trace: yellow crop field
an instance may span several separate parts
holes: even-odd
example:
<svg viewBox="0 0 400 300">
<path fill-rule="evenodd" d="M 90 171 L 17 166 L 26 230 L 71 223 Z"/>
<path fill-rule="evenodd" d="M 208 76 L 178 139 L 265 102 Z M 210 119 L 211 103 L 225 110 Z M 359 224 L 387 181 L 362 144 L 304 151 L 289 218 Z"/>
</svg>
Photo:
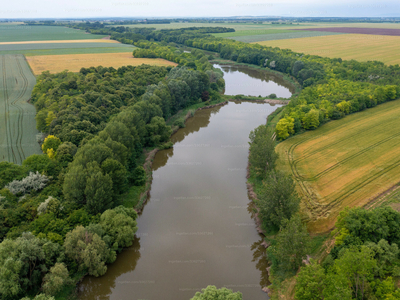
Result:
<svg viewBox="0 0 400 300">
<path fill-rule="evenodd" d="M 279 144 L 275 149 L 279 155 L 278 169 L 292 175 L 296 182 L 298 191 L 302 199 L 301 209 L 309 219 L 309 229 L 314 232 L 324 232 L 332 228 L 340 211 L 346 207 L 363 206 L 370 206 L 380 195 L 400 182 L 400 99 L 348 116 L 340 120 L 331 121 L 317 129 L 293 137 Z"/>
<path fill-rule="evenodd" d="M 135 66 L 145 64 L 160 66 L 175 66 L 178 64 L 162 59 L 138 58 L 134 58 L 131 52 L 125 52 L 121 53 L 109 53 L 87 54 L 56 55 L 32 56 L 26 58 L 35 75 L 39 75 L 44 71 L 50 71 L 50 73 L 56 73 L 64 70 L 68 70 L 72 72 L 78 72 L 83 67 L 88 68 L 94 66 L 112 67 L 117 68 L 124 66 L 131 65 Z"/>
<path fill-rule="evenodd" d="M 370 34 L 344 34 L 342 35 L 334 35 L 313 37 L 276 40 L 257 42 L 259 44 L 266 46 L 278 47 L 284 49 L 290 49 L 297 52 L 333 58 L 341 58 L 345 60 L 354 59 L 360 61 L 365 61 L 378 60 L 390 65 L 400 64 L 400 36 L 368 35 Z"/>
<path fill-rule="evenodd" d="M 0 45 L 8 45 L 27 44 L 40 44 L 59 43 L 119 43 L 118 41 L 109 39 L 89 39 L 85 40 L 59 40 L 33 41 L 28 41 L 8 42 L 0 42 Z"/>
</svg>

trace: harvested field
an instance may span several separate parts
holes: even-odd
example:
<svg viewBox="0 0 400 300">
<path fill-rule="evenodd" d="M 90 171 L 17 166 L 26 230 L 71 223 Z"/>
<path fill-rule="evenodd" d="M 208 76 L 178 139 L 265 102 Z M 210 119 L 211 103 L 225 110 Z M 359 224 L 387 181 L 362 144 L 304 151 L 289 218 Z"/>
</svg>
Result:
<svg viewBox="0 0 400 300">
<path fill-rule="evenodd" d="M 26 57 L 31 56 L 57 55 L 62 55 L 85 54 L 109 53 L 125 53 L 130 49 L 125 47 L 108 47 L 108 44 L 104 44 L 104 47 L 78 48 L 80 47 L 72 48 L 50 49 L 24 50 L 1 51 L 0 54 L 22 54 L 26 56 Z M 133 52 L 134 47 L 130 48 Z"/>
<path fill-rule="evenodd" d="M 274 40 L 289 39 L 300 38 L 313 37 L 322 36 L 339 35 L 343 35 L 343 33 L 330 32 L 316 31 L 309 31 L 297 30 L 295 31 L 291 30 L 287 32 L 289 30 L 282 30 L 281 29 L 282 33 L 262 34 L 258 35 L 238 36 L 232 37 L 228 37 L 228 38 L 243 42 L 250 43 L 264 41 Z"/>
<path fill-rule="evenodd" d="M 83 67 L 88 68 L 94 66 L 112 67 L 116 68 L 128 65 L 138 66 L 136 65 L 146 64 L 160 66 L 175 66 L 178 64 L 162 59 L 138 58 L 133 57 L 131 52 L 126 52 L 124 53 L 113 53 L 91 54 L 58 55 L 35 56 L 29 57 L 27 59 L 35 75 L 39 75 L 44 71 L 50 71 L 50 73 L 56 73 L 64 70 L 68 70 L 72 72 L 78 72 Z"/>
<path fill-rule="evenodd" d="M 400 120 L 398 116 L 400 112 L 400 100 L 395 100 L 336 121 L 332 121 L 315 130 L 291 138 L 279 144 L 276 149 L 279 154 L 278 169 L 292 175 L 296 182 L 298 191 L 302 198 L 302 209 L 309 218 L 309 229 L 315 232 L 324 232 L 332 228 L 340 211 L 347 207 L 371 205 L 371 201 L 400 182 Z"/>
<path fill-rule="evenodd" d="M 311 31 L 329 32 L 342 33 L 363 34 L 381 35 L 396 36 L 400 36 L 400 29 L 380 28 L 366 28 L 346 27 L 331 27 L 327 28 L 309 28 L 304 30 Z M 293 29 L 296 30 L 298 29 Z"/>
<path fill-rule="evenodd" d="M 2 79 L 0 82 L 0 112 L 2 116 L 2 123 L 0 127 L 0 144 L 1 150 L 0 161 L 7 161 L 19 164 L 27 157 L 33 154 L 41 154 L 42 152 L 39 145 L 36 141 L 37 134 L 35 117 L 36 113 L 34 106 L 27 102 L 30 98 L 32 90 L 36 82 L 35 78 L 30 70 L 28 65 L 22 55 L 0 55 L 0 67 L 2 74 Z"/>
<path fill-rule="evenodd" d="M 107 35 L 96 35 L 85 33 L 84 31 L 60 26 L 39 26 L 13 25 L 8 26 L 0 26 L 0 42 L 27 41 L 52 40 L 74 40 L 79 39 L 83 40 L 90 39 L 101 39 Z"/>
<path fill-rule="evenodd" d="M 369 61 L 376 60 L 381 61 L 389 65 L 400 64 L 400 37 L 396 36 L 369 35 L 361 34 L 343 34 L 341 35 L 336 35 L 315 37 L 292 39 L 259 42 L 257 43 L 265 46 L 278 47 L 284 49 L 290 49 L 296 52 L 322 56 L 333 58 L 341 58 L 345 60 L 354 59 L 360 61 Z"/>
</svg>

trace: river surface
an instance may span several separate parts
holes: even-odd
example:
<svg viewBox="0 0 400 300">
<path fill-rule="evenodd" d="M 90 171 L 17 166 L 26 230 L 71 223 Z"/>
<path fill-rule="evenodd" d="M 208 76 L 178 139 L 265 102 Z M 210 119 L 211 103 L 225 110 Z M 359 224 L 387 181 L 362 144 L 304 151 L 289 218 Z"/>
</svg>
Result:
<svg viewBox="0 0 400 300">
<path fill-rule="evenodd" d="M 278 97 L 288 98 L 295 92 L 295 88 L 289 83 L 285 81 L 280 77 L 262 70 L 244 66 L 232 65 L 222 65 L 214 64 L 213 67 L 221 69 L 224 73 L 224 78 L 226 83 L 225 88 L 225 94 L 230 95 L 236 95 L 241 94 L 249 96 L 259 96 L 266 97 L 273 93 Z"/>
<path fill-rule="evenodd" d="M 85 277 L 79 288 L 79 299 L 84 300 L 106 299 L 117 300 L 127 299 L 138 300 L 189 300 L 196 292 L 210 285 L 215 285 L 219 288 L 224 287 L 243 293 L 243 299 L 254 300 L 268 299 L 268 295 L 260 290 L 269 284 L 266 268 L 265 249 L 261 244 L 263 238 L 257 232 L 253 217 L 252 204 L 247 195 L 246 180 L 246 169 L 248 157 L 248 137 L 251 130 L 266 122 L 266 117 L 280 105 L 245 102 L 230 102 L 225 105 L 199 111 L 186 122 L 186 126 L 172 136 L 173 148 L 160 151 L 156 154 L 153 164 L 153 179 L 150 198 L 138 219 L 138 229 L 133 246 L 122 251 L 115 262 L 109 266 L 105 275 L 97 278 L 89 276 Z"/>
</svg>

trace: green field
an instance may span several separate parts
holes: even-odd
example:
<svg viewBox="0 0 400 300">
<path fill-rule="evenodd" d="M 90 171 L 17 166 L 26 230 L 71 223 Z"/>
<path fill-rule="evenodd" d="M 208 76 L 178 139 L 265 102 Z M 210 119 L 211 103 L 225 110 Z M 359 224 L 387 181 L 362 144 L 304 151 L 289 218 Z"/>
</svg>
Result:
<svg viewBox="0 0 400 300">
<path fill-rule="evenodd" d="M 124 48 L 124 52 L 130 51 L 129 47 L 130 48 L 135 48 L 131 45 L 124 44 L 118 43 L 39 43 L 35 44 L 0 44 L 0 55 L 4 51 L 13 51 L 20 50 L 24 51 L 29 50 L 38 50 L 49 49 L 47 50 L 56 49 L 69 49 L 86 48 L 84 49 L 91 48 L 105 48 L 103 47 L 111 48 L 115 47 L 116 48 Z"/>
<path fill-rule="evenodd" d="M 279 155 L 279 160 L 277 168 L 293 176 L 297 184 L 299 194 L 302 196 L 302 209 L 309 219 L 309 228 L 316 232 L 323 232 L 332 228 L 339 212 L 346 207 L 361 206 L 370 206 L 380 195 L 400 182 L 400 118 L 400 100 L 395 100 L 361 112 L 347 116 L 340 120 L 332 121 L 314 130 L 293 137 L 279 144 L 275 149 Z"/>
<path fill-rule="evenodd" d="M 229 37 L 228 38 L 243 42 L 250 43 L 257 42 L 274 40 L 289 39 L 300 38 L 313 37 L 333 35 L 343 35 L 343 33 L 326 32 L 318 31 L 302 31 L 280 30 L 282 32 L 280 33 L 263 34 L 251 35 L 244 36 Z M 242 30 L 237 33 L 243 32 Z"/>
<path fill-rule="evenodd" d="M 25 50 L 5 51 L 1 51 L 0 54 L 22 54 L 28 57 L 29 56 L 57 55 L 80 54 L 86 54 L 109 53 L 123 53 L 133 51 L 134 46 L 130 48 L 132 49 L 121 47 L 98 47 L 96 48 L 77 48 L 57 49 L 53 49 L 31 50 Z"/>
<path fill-rule="evenodd" d="M 0 27 L 0 42 L 34 41 L 61 40 L 93 39 L 100 39 L 106 36 L 104 35 L 98 35 L 88 34 L 81 30 L 69 28 L 61 26 L 37 26 L 15 25 L 5 25 Z"/>
<path fill-rule="evenodd" d="M 39 145 L 36 141 L 37 134 L 35 117 L 36 111 L 33 105 L 26 102 L 30 99 L 32 90 L 36 82 L 36 80 L 23 56 L 21 55 L 0 55 L 0 67 L 2 74 L 2 79 L 0 83 L 0 112 L 1 116 L 0 137 L 0 146 L 1 150 L 0 161 L 7 161 L 19 164 L 27 157 L 33 154 L 41 154 L 42 152 Z"/>
</svg>

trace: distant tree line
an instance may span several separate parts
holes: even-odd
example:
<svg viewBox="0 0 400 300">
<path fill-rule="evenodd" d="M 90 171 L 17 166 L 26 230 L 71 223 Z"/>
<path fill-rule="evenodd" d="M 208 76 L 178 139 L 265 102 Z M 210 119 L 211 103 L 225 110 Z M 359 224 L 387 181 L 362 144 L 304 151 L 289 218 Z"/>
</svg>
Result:
<svg viewBox="0 0 400 300">
<path fill-rule="evenodd" d="M 169 44 L 174 43 L 210 51 L 218 52 L 221 58 L 243 63 L 252 64 L 291 75 L 302 85 L 303 89 L 298 97 L 294 98 L 285 109 L 277 125 L 276 130 L 277 137 L 282 140 L 302 131 L 315 129 L 329 120 L 339 119 L 348 114 L 363 110 L 384 102 L 398 98 L 400 94 L 400 69 L 399 65 L 389 66 L 377 61 L 359 62 L 354 60 L 344 61 L 340 58 L 329 58 L 294 52 L 288 49 L 274 48 L 240 42 L 229 39 L 217 38 L 211 35 L 221 29 L 201 28 L 154 30 L 143 36 L 146 40 Z M 157 46 L 152 42 L 153 51 L 141 51 L 137 50 L 136 55 L 143 57 L 163 57 L 168 59 L 164 51 L 156 50 Z M 132 43 L 140 47 L 149 48 L 148 44 L 141 40 L 124 40 L 123 36 L 127 36 L 128 32 L 122 32 L 117 36 L 112 37 L 122 42 Z M 230 32 L 226 27 L 222 32 Z"/>
</svg>

